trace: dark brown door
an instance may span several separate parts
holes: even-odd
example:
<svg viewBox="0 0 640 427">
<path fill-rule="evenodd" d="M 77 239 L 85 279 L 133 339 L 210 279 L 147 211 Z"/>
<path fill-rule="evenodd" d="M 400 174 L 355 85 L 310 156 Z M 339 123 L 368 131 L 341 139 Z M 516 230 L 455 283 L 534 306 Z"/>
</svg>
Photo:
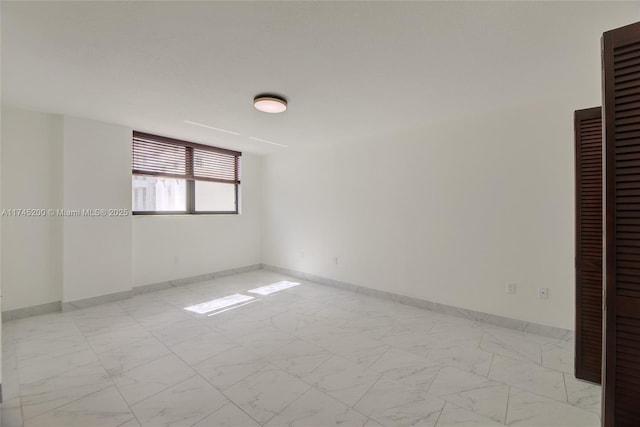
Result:
<svg viewBox="0 0 640 427">
<path fill-rule="evenodd" d="M 602 343 L 602 273 L 603 269 L 602 182 L 602 111 L 601 107 L 576 111 L 574 116 L 575 140 L 576 192 L 576 326 L 575 349 L 575 377 L 593 382 L 601 383 Z"/>
<path fill-rule="evenodd" d="M 603 73 L 605 168 L 605 254 L 604 291 L 605 311 L 604 315 L 603 424 L 607 427 L 640 427 L 640 22 L 629 26 L 607 32 L 603 36 Z"/>
</svg>

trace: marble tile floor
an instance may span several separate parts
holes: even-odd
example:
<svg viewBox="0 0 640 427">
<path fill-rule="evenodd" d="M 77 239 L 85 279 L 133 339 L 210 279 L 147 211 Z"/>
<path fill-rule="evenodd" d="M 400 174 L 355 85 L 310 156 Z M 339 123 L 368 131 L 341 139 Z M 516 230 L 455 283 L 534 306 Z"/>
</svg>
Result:
<svg viewBox="0 0 640 427">
<path fill-rule="evenodd" d="M 191 285 L 139 295 L 133 298 L 71 312 L 45 315 L 5 323 L 2 349 L 4 402 L 1 407 L 2 427 L 202 426 L 268 427 L 289 426 L 312 427 L 492 426 L 579 427 L 600 426 L 600 387 L 576 380 L 572 374 L 573 342 L 562 341 L 453 317 L 260 270 Z M 251 296 L 255 299 L 201 315 L 185 307 L 236 294 Z M 301 284 L 269 295 L 251 294 L 247 290 L 281 281 L 289 281 Z"/>
</svg>

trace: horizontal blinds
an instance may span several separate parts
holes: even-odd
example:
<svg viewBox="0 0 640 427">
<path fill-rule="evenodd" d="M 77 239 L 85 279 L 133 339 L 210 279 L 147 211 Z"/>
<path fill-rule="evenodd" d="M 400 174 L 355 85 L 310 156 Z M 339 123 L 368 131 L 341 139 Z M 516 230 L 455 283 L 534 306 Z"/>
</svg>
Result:
<svg viewBox="0 0 640 427">
<path fill-rule="evenodd" d="M 242 153 L 234 151 L 138 132 L 133 133 L 133 175 L 157 176 L 236 184 L 240 184 L 239 158 Z"/>
<path fill-rule="evenodd" d="M 196 180 L 220 180 L 228 182 L 239 182 L 238 157 L 232 155 L 214 152 L 195 148 L 193 151 L 193 175 Z"/>
<path fill-rule="evenodd" d="M 133 145 L 133 174 L 158 175 L 172 177 L 183 177 L 187 175 L 187 165 L 186 161 L 187 155 L 187 148 L 183 146 L 178 146 L 162 142 L 138 140 L 134 136 Z"/>
</svg>

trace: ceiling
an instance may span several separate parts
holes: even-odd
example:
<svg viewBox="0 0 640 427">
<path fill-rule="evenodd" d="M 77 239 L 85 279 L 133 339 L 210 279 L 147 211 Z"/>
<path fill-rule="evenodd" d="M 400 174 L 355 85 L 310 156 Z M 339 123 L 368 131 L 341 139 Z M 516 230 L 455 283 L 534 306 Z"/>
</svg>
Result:
<svg viewBox="0 0 640 427">
<path fill-rule="evenodd" d="M 2 1 L 2 100 L 4 104 L 119 123 L 140 130 L 256 153 L 280 152 L 286 148 L 251 139 L 257 138 L 296 148 L 332 143 L 347 143 L 422 127 L 444 120 L 546 98 L 573 86 L 579 74 L 592 94 L 599 90 L 599 35 L 605 30 L 633 22 L 640 16 L 638 2 L 144 2 L 58 2 Z M 260 92 L 274 92 L 288 97 L 290 110 L 280 115 L 263 114 L 252 108 L 252 98 Z M 186 120 L 237 133 L 237 135 L 188 124 Z"/>
</svg>

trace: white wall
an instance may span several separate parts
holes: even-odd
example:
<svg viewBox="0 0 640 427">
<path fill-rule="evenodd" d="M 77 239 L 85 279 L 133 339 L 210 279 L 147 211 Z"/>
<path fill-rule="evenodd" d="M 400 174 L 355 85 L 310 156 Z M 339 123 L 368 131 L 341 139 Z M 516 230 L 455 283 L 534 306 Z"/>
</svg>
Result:
<svg viewBox="0 0 640 427">
<path fill-rule="evenodd" d="M 5 124 L 2 130 L 2 204 L 5 209 L 56 209 L 109 208 L 114 207 L 130 208 L 130 185 L 131 129 L 92 121 L 13 108 L 3 107 L 2 114 Z M 64 302 L 131 289 L 131 221 L 129 217 L 120 218 L 62 217 L 49 214 L 45 217 L 5 216 L 1 220 L 6 229 L 1 238 L 3 250 L 2 263 L 2 277 L 4 284 L 4 311 L 59 301 Z"/>
<path fill-rule="evenodd" d="M 2 205 L 3 209 L 23 209 L 58 208 L 62 206 L 62 117 L 12 108 L 3 108 L 1 184 Z M 58 301 L 62 299 L 62 223 L 60 218 L 50 217 L 2 216 L 2 242 L 1 277 L 3 288 L 3 311 Z"/>
<path fill-rule="evenodd" d="M 263 249 L 264 262 L 385 291 L 563 328 L 573 329 L 574 251 L 573 143 L 572 110 L 592 105 L 576 105 L 560 100 L 545 102 L 474 117 L 359 144 L 300 152 L 292 150 L 266 157 L 264 165 L 265 194 Z M 517 281 L 517 294 L 512 296 L 504 294 L 507 281 Z M 537 287 L 549 287 L 551 297 L 544 301 L 537 298 Z"/>
<path fill-rule="evenodd" d="M 65 116 L 64 121 L 64 208 L 69 210 L 82 209 L 131 209 L 131 146 L 132 128 Z M 63 302 L 71 301 L 130 290 L 132 286 L 132 233 L 130 216 L 103 216 L 99 217 L 81 216 L 65 216 L 64 222 L 63 265 Z"/>
<path fill-rule="evenodd" d="M 550 101 L 474 117 L 359 144 L 298 152 L 291 149 L 265 159 L 243 155 L 242 215 L 236 216 L 101 218 L 65 218 L 63 239 L 64 269 L 56 263 L 55 227 L 39 221 L 36 226 L 9 227 L 3 218 L 2 249 L 3 311 L 62 299 L 68 301 L 121 291 L 137 286 L 261 262 L 261 236 L 264 262 L 411 296 L 565 328 L 573 327 L 573 156 L 572 109 L 593 106 L 591 102 Z M 63 187 L 65 208 L 126 208 L 130 206 L 130 129 L 88 120 L 65 117 L 63 125 L 56 116 L 4 108 L 2 171 L 2 205 L 7 208 L 14 204 L 57 203 Z M 35 147 L 52 150 L 35 161 L 49 169 L 32 180 L 19 181 L 17 155 L 35 151 Z M 63 145 L 64 175 L 56 168 L 57 144 Z M 518 281 L 518 293 L 511 297 L 504 294 L 505 282 Z M 550 300 L 536 299 L 538 286 L 550 287 Z M 53 278 L 64 276 L 64 290 Z M 22 230 L 11 238 L 11 229 Z M 26 253 L 29 244 L 38 248 Z M 34 186 L 20 192 L 21 185 Z M 17 134 L 29 143 L 18 142 Z"/>
<path fill-rule="evenodd" d="M 242 162 L 241 215 L 101 217 L 3 217 L 1 275 L 3 286 L 3 311 L 11 310 L 58 301 L 66 302 L 129 290 L 133 287 L 260 263 L 261 257 L 262 160 L 260 156 L 243 155 Z M 42 113 L 4 106 L 1 114 L 5 125 L 2 129 L 1 200 L 3 208 L 88 209 L 131 209 L 131 128 L 79 118 Z M 29 159 L 27 166 L 21 159 Z"/>
<path fill-rule="evenodd" d="M 262 157 L 244 154 L 242 158 L 241 211 L 241 215 L 218 215 L 134 216 L 133 221 L 133 255 L 134 287 L 260 263 L 261 257 Z"/>
</svg>

